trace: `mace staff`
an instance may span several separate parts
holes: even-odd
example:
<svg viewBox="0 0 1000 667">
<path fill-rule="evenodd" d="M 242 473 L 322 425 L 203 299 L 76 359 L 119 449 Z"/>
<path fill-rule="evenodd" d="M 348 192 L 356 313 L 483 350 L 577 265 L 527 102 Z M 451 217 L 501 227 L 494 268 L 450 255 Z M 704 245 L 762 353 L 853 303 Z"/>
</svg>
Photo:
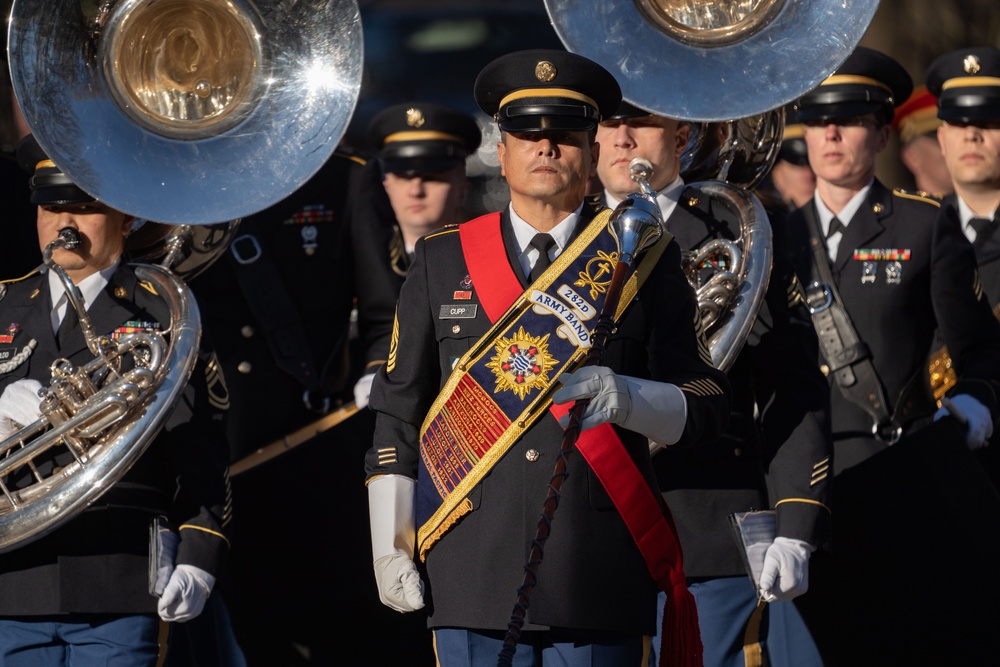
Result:
<svg viewBox="0 0 1000 667">
<path fill-rule="evenodd" d="M 640 186 L 640 191 L 629 196 L 616 207 L 609 220 L 609 228 L 618 246 L 619 254 L 603 306 L 592 333 L 592 344 L 581 366 L 601 365 L 608 341 L 615 330 L 615 316 L 624 286 L 632 275 L 639 255 L 658 241 L 663 233 L 664 225 L 656 194 L 648 182 L 653 170 L 650 161 L 636 157 L 629 164 L 630 177 Z M 524 571 L 523 582 L 519 589 L 502 650 L 498 657 L 498 667 L 510 667 L 529 605 L 531 592 L 537 582 L 537 573 L 544 555 L 544 545 L 551 533 L 551 524 L 559 504 L 561 487 L 568 475 L 568 461 L 580 434 L 583 417 L 590 402 L 589 398 L 576 399 L 569 413 L 569 423 L 566 427 Z"/>
</svg>

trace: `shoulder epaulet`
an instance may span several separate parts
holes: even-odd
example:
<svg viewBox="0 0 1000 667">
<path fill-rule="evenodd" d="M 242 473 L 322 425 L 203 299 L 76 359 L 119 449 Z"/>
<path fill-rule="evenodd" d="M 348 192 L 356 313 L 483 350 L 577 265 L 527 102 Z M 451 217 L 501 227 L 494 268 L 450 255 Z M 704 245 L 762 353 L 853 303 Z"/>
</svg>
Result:
<svg viewBox="0 0 1000 667">
<path fill-rule="evenodd" d="M 365 165 L 369 159 L 368 156 L 351 146 L 346 144 L 339 144 L 336 148 L 333 155 L 337 157 L 348 159 L 361 165 Z"/>
<path fill-rule="evenodd" d="M 0 284 L 10 284 L 19 282 L 27 279 L 39 273 L 40 271 L 40 267 L 37 267 L 27 274 L 23 276 L 17 278 L 0 280 Z"/>
<path fill-rule="evenodd" d="M 923 191 L 908 191 L 896 188 L 892 191 L 894 196 L 900 197 L 913 200 L 920 201 L 931 204 L 937 207 L 941 207 L 941 199 L 933 195 Z"/>
<path fill-rule="evenodd" d="M 423 237 L 422 237 L 425 241 L 436 237 L 456 232 L 459 230 L 459 224 L 448 224 L 442 228 L 433 232 L 429 233 Z"/>
<path fill-rule="evenodd" d="M 599 212 L 604 208 L 603 192 L 596 192 L 598 193 L 587 194 L 585 197 L 585 203 L 591 207 L 594 211 Z"/>
</svg>

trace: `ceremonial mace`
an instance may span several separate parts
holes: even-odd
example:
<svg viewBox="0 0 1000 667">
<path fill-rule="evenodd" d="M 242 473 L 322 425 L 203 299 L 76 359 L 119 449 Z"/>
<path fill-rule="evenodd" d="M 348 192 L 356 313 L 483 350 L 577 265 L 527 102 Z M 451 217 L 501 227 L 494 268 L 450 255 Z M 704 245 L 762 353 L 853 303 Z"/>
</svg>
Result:
<svg viewBox="0 0 1000 667">
<path fill-rule="evenodd" d="M 603 306 L 592 333 L 592 344 L 582 366 L 602 364 L 605 347 L 615 328 L 614 317 L 618 307 L 622 291 L 632 274 L 639 254 L 653 245 L 662 237 L 664 225 L 655 192 L 647 182 L 653 172 L 652 163 L 642 158 L 634 158 L 629 165 L 630 177 L 640 186 L 640 191 L 630 195 L 615 208 L 609 220 L 609 229 L 618 246 L 619 254 Z M 559 503 L 561 486 L 568 476 L 568 459 L 580 434 L 582 419 L 591 399 L 577 399 L 569 412 L 570 419 L 562 441 L 527 562 L 524 567 L 524 575 L 498 661 L 498 667 L 511 667 L 529 603 L 529 596 L 537 581 L 537 572 L 544 554 L 544 545 L 549 536 L 554 515 Z"/>
</svg>

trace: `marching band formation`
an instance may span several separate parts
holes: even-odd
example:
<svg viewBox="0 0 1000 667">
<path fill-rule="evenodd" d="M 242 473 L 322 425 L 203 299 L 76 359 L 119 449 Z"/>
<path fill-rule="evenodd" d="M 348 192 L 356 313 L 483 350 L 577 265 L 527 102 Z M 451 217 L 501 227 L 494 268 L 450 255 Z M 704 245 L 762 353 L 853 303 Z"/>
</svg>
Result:
<svg viewBox="0 0 1000 667">
<path fill-rule="evenodd" d="M 467 94 L 490 123 L 434 100 L 389 105 L 371 118 L 364 147 L 341 141 L 361 80 L 356 54 L 316 42 L 310 77 L 280 82 L 283 61 L 308 55 L 312 30 L 290 30 L 297 9 L 264 2 L 257 14 L 217 0 L 138 9 L 75 7 L 79 20 L 25 29 L 16 2 L 10 20 L 11 168 L 1 172 L 9 205 L 0 254 L 0 667 L 72 666 L 269 667 L 328 665 L 779 667 L 992 664 L 999 607 L 1000 461 L 992 440 L 1000 398 L 1000 48 L 970 45 L 945 52 L 917 77 L 887 53 L 851 42 L 832 46 L 823 74 L 757 118 L 779 121 L 748 177 L 734 157 L 746 141 L 727 122 L 666 112 L 657 94 L 635 98 L 635 68 L 614 69 L 601 50 L 534 48 L 506 53 L 484 65 Z M 162 173 L 167 152 L 227 172 L 221 181 L 184 174 L 183 219 L 155 220 L 108 184 Z M 706 27 L 681 11 L 651 19 L 665 35 L 686 26 L 685 44 L 782 38 L 743 23 L 785 17 L 785 6 Z M 38 35 L 83 35 L 66 91 L 24 88 L 39 77 L 18 59 L 48 52 Z M 486 150 L 510 199 L 499 211 L 475 210 L 466 162 Z M 894 144 L 918 189 L 896 188 L 877 168 L 878 156 Z M 355 0 L 323 0 L 316 12 L 337 17 L 349 43 L 361 27 Z M 268 158 L 226 152 L 234 135 L 260 132 L 261 116 L 286 124 L 253 141 Z M 112 101 L 140 130 L 117 133 L 86 127 Z M 255 31 L 277 16 L 300 49 L 281 55 Z M 307 123 L 251 103 L 273 84 L 279 100 L 306 108 Z M 141 18 L 152 52 L 139 57 L 119 35 Z M 714 140 L 714 173 L 693 177 L 690 154 Z M 139 245 L 153 236 L 164 251 L 155 267 Z M 231 221 L 217 219 L 221 201 L 235 202 Z"/>
</svg>

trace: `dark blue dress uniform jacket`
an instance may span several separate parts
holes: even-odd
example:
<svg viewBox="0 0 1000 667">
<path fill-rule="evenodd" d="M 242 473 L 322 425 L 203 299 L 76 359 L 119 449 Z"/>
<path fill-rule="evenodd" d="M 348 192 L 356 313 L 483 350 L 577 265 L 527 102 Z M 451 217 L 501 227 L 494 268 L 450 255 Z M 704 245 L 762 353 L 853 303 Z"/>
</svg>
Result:
<svg viewBox="0 0 1000 667">
<path fill-rule="evenodd" d="M 228 429 L 234 461 L 320 418 L 324 397 L 334 410 L 338 401 L 352 398 L 351 335 L 351 312 L 356 303 L 358 310 L 356 364 L 371 372 L 387 359 L 395 305 L 402 279 L 390 269 L 389 249 L 393 236 L 394 218 L 377 172 L 378 165 L 338 150 L 312 179 L 286 199 L 242 222 L 234 235 L 234 246 L 191 284 L 205 308 L 205 317 L 216 341 L 232 398 Z M 280 365 L 266 337 L 270 334 L 290 365 L 311 362 L 313 368 L 300 371 L 298 377 Z M 254 256 L 250 235 L 258 241 L 262 257 L 245 265 L 236 259 L 234 248 L 244 260 Z M 256 272 L 262 286 L 241 285 L 240 272 Z M 302 396 L 307 388 L 311 388 L 313 409 L 308 408 Z M 301 340 L 290 334 L 295 328 L 301 332 Z"/>
<path fill-rule="evenodd" d="M 938 200 L 890 190 L 876 180 L 864 205 L 855 214 L 841 240 L 837 258 L 832 268 L 841 296 L 860 338 L 869 345 L 875 369 L 883 384 L 890 414 L 896 407 L 904 387 L 916 374 L 926 374 L 926 364 L 937 329 L 950 351 L 960 381 L 951 394 L 971 394 L 997 415 L 996 381 L 1000 376 L 1000 325 L 992 315 L 982 289 L 973 250 L 954 217 L 941 214 Z M 831 402 L 837 471 L 860 462 L 885 447 L 871 437 L 871 418 L 833 386 Z M 809 282 L 819 279 L 813 268 L 806 219 L 816 216 L 813 202 L 794 212 L 789 219 L 792 252 L 799 274 Z M 865 261 L 853 259 L 855 249 L 908 249 L 911 258 L 900 262 L 899 283 L 889 281 L 886 261 L 879 261 L 873 282 L 861 282 Z M 936 411 L 928 391 L 921 394 L 922 406 L 914 412 L 926 420 Z"/>
<path fill-rule="evenodd" d="M 995 231 L 983 244 L 975 243 L 974 246 L 976 259 L 990 305 L 994 307 L 1000 302 L 1000 232 Z M 949 214 L 960 220 L 958 210 L 957 196 L 953 194 L 942 199 L 942 207 L 948 210 Z M 1000 211 L 994 218 L 995 222 L 1000 223 Z"/>
<path fill-rule="evenodd" d="M 977 243 L 973 244 L 976 260 L 982 280 L 988 302 L 993 309 L 995 315 L 1000 299 L 1000 232 L 995 231 L 983 244 Z M 994 447 L 981 448 L 976 453 L 977 458 L 981 461 L 996 486 L 1000 489 L 1000 448 Z M 947 215 L 952 217 L 960 222 L 959 210 L 956 195 L 949 195 L 942 200 L 942 207 Z M 993 217 L 996 222 L 1000 222 L 1000 213 Z"/>
<path fill-rule="evenodd" d="M 0 615 L 34 615 L 70 612 L 130 614 L 155 613 L 157 599 L 148 593 L 149 527 L 154 515 L 167 515 L 181 531 L 176 562 L 194 565 L 220 577 L 228 552 L 227 522 L 230 514 L 224 425 L 225 387 L 213 355 L 203 350 L 189 381 L 162 430 L 132 468 L 90 507 L 46 536 L 0 555 Z M 7 291 L 0 303 L 0 321 L 20 325 L 13 345 L 19 349 L 34 338 L 38 345 L 26 362 L 0 377 L 0 391 L 19 379 L 32 378 L 48 385 L 50 362 L 62 356 L 81 366 L 93 358 L 79 329 L 69 348 L 58 351 L 50 321 L 51 301 L 46 274 L 37 272 L 6 285 Z M 160 298 L 138 282 L 130 267 L 122 264 L 88 311 L 97 335 L 107 335 L 129 321 L 157 322 L 161 331 L 169 330 L 169 313 Z M 7 480 L 8 485 L 17 486 L 17 480 Z"/>
<path fill-rule="evenodd" d="M 656 454 L 653 461 L 680 534 L 685 557 L 685 571 L 689 577 L 715 577 L 747 574 L 728 521 L 729 513 L 776 507 L 779 534 L 818 545 L 825 545 L 829 532 L 832 472 L 832 446 L 829 421 L 829 387 L 815 362 L 819 344 L 803 299 L 803 292 L 788 259 L 784 215 L 771 215 L 774 263 L 761 308 L 746 343 L 728 373 L 733 395 L 733 409 L 728 428 L 719 440 L 701 447 L 684 449 L 669 448 Z M 683 248 L 696 250 L 715 238 L 734 239 L 739 232 L 739 221 L 695 190 L 686 190 L 665 224 Z"/>
<path fill-rule="evenodd" d="M 563 436 L 556 419 L 546 413 L 513 446 L 469 496 L 474 509 L 436 543 L 427 555 L 425 577 L 431 626 L 506 630 L 524 574 L 523 570 Z M 636 546 L 602 486 L 579 455 L 570 457 L 567 479 L 527 614 L 525 629 L 554 627 L 650 634 L 654 632 L 656 587 Z M 367 478 L 390 474 L 416 477 L 419 457 L 419 429 L 431 405 L 450 373 L 452 361 L 466 352 L 491 326 L 472 285 L 473 299 L 460 303 L 478 308 L 474 319 L 442 319 L 440 306 L 452 303 L 468 273 L 456 227 L 424 237 L 416 246 L 415 259 L 400 295 L 395 365 L 391 372 L 379 371 L 370 402 L 377 415 L 375 439 L 366 461 Z M 718 388 L 710 395 L 687 394 L 688 418 L 680 447 L 718 438 L 729 414 L 729 397 L 726 377 L 703 360 L 692 324 L 697 317 L 693 291 L 679 269 L 680 249 L 671 242 L 620 324 L 607 349 L 603 362 L 617 372 L 681 385 L 696 380 Z M 622 429 L 617 429 L 629 453 L 653 490 L 656 485 L 645 436 Z M 506 248 L 497 248 L 495 262 L 507 262 L 521 276 L 512 229 L 505 211 L 502 222 Z M 578 230 L 593 218 L 593 211 L 585 206 Z"/>
</svg>

